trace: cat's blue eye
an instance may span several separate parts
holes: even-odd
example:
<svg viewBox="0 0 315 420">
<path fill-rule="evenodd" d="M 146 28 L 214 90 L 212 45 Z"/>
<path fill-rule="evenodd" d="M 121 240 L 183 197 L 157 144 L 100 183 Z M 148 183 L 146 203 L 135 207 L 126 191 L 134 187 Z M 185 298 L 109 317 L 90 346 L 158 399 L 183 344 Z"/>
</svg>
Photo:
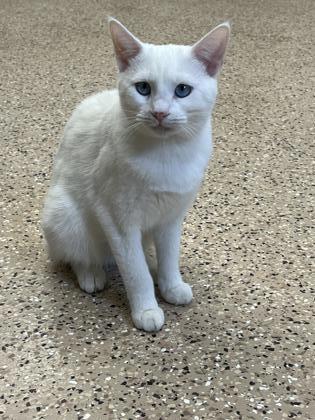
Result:
<svg viewBox="0 0 315 420">
<path fill-rule="evenodd" d="M 135 83 L 135 86 L 138 93 L 144 96 L 146 96 L 150 95 L 151 91 L 151 89 L 150 84 L 144 81 L 140 82 Z"/>
<path fill-rule="evenodd" d="M 188 85 L 184 84 L 180 84 L 176 86 L 175 91 L 175 95 L 180 98 L 183 98 L 188 96 L 192 91 L 192 87 Z"/>
</svg>

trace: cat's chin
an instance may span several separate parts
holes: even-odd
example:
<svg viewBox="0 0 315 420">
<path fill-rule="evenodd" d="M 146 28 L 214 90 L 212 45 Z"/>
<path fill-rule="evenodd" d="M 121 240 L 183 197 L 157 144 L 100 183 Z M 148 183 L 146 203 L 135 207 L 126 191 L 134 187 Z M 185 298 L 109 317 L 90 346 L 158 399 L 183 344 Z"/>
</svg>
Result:
<svg viewBox="0 0 315 420">
<path fill-rule="evenodd" d="M 161 125 L 153 126 L 149 125 L 151 126 L 148 126 L 149 131 L 155 135 L 155 136 L 160 137 L 166 136 L 170 134 L 173 134 L 179 132 L 180 128 L 179 127 L 175 125 L 173 126 L 165 126 Z"/>
</svg>

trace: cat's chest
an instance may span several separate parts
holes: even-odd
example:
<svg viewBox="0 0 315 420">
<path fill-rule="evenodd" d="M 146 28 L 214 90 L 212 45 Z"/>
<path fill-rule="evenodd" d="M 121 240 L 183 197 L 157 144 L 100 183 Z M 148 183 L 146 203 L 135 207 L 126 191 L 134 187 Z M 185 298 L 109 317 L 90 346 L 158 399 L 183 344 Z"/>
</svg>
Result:
<svg viewBox="0 0 315 420">
<path fill-rule="evenodd" d="M 206 141 L 200 144 L 190 144 L 189 147 L 165 147 L 153 152 L 136 156 L 129 156 L 127 160 L 127 165 L 132 173 L 145 184 L 146 189 L 156 194 L 163 193 L 186 194 L 198 188 L 202 180 L 212 149 L 210 141 L 208 137 Z"/>
<path fill-rule="evenodd" d="M 134 225 L 141 227 L 141 231 L 147 231 L 162 223 L 173 220 L 180 216 L 185 214 L 187 210 L 190 206 L 196 194 L 198 188 L 194 188 L 190 187 L 186 192 L 169 191 L 178 189 L 178 185 L 170 184 L 165 184 L 161 186 L 161 180 L 155 184 L 150 181 L 146 178 L 142 178 L 127 170 L 123 170 L 119 175 L 112 178 L 112 182 L 108 183 L 105 189 L 105 195 L 103 199 L 106 207 L 110 208 L 113 218 L 119 220 L 119 223 L 127 226 Z"/>
<path fill-rule="evenodd" d="M 138 222 L 142 227 L 144 231 L 148 230 L 161 223 L 167 223 L 168 220 L 173 220 L 182 214 L 185 214 L 195 196 L 196 191 L 193 191 L 188 194 L 181 194 L 161 192 L 148 193 L 143 195 L 143 200 L 139 201 L 137 216 L 139 216 Z"/>
</svg>

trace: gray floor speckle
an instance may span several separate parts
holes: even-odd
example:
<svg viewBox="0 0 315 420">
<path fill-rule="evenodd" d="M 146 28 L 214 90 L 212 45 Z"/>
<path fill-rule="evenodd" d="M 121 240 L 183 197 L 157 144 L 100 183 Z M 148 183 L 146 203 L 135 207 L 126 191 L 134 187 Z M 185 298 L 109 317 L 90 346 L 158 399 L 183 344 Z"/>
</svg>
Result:
<svg viewBox="0 0 315 420">
<path fill-rule="evenodd" d="M 134 419 L 138 418 L 157 419 L 315 419 L 314 330 L 314 280 L 312 276 L 314 201 L 312 196 L 314 124 L 314 4 L 313 0 L 287 1 L 161 1 L 48 1 L 15 0 L 2 2 L 0 8 L 1 31 L 0 44 L 1 204 L 0 317 L 0 419 Z M 233 20 L 232 41 L 221 78 L 220 95 L 214 118 L 215 154 L 198 199 L 185 223 L 181 266 L 184 276 L 193 286 L 195 298 L 192 305 L 180 308 L 162 303 L 167 318 L 165 328 L 157 334 L 141 333 L 132 326 L 121 281 L 114 277 L 110 289 L 90 297 L 78 289 L 71 273 L 65 270 L 56 271 L 48 262 L 39 222 L 43 199 L 49 184 L 52 160 L 65 122 L 76 103 L 92 92 L 114 85 L 116 69 L 105 19 L 108 14 L 118 17 L 141 38 L 154 42 L 192 43 L 216 24 L 228 18 Z"/>
</svg>

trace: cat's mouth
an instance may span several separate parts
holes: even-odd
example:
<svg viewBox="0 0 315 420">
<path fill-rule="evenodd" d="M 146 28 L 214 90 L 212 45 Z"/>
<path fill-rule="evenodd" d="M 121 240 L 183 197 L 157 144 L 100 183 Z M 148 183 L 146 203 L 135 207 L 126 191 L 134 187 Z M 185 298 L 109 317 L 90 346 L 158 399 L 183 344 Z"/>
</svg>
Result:
<svg viewBox="0 0 315 420">
<path fill-rule="evenodd" d="M 174 132 L 180 130 L 185 123 L 187 122 L 186 119 L 180 118 L 164 118 L 159 120 L 150 116 L 138 114 L 136 120 L 151 131 L 157 134 L 162 134 L 168 132 Z"/>
<path fill-rule="evenodd" d="M 138 120 L 141 124 L 143 128 L 147 129 L 152 133 L 159 136 L 161 135 L 162 136 L 167 133 L 174 133 L 180 130 L 181 130 L 184 121 L 182 119 L 177 121 L 170 121 L 166 119 L 158 122 L 158 121 L 153 120 L 150 118 L 139 118 Z"/>
<path fill-rule="evenodd" d="M 150 124 L 149 125 L 149 126 L 153 131 L 158 132 L 171 131 L 175 131 L 179 129 L 180 128 L 180 124 L 166 121 L 162 121 L 157 123 L 154 122 Z"/>
<path fill-rule="evenodd" d="M 165 130 L 166 131 L 171 130 L 175 128 L 175 126 L 171 126 L 160 124 L 152 126 L 151 127 L 151 128 L 157 131 L 161 131 Z"/>
<path fill-rule="evenodd" d="M 157 136 L 163 136 L 171 133 L 175 133 L 180 128 L 176 125 L 170 125 L 172 126 L 164 125 L 150 125 L 149 128 L 153 134 L 154 133 Z"/>
</svg>

